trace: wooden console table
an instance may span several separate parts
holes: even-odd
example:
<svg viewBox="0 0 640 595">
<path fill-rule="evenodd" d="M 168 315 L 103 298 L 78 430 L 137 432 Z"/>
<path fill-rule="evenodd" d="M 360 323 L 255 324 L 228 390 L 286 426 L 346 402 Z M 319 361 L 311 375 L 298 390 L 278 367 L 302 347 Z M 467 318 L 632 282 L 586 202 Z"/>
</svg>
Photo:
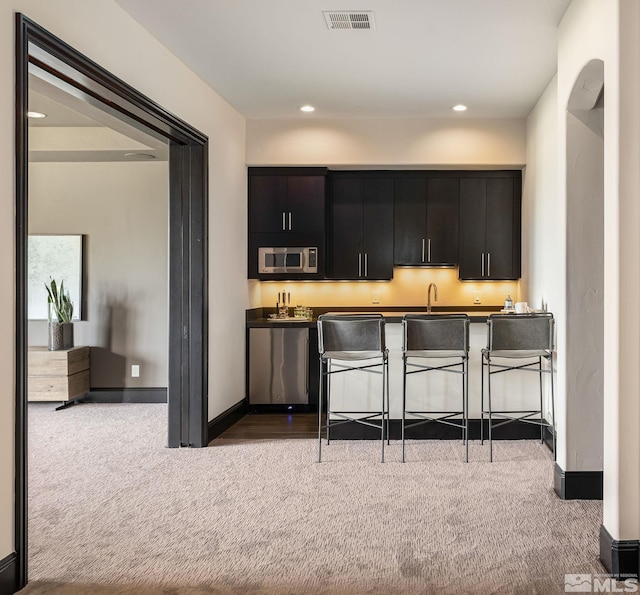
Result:
<svg viewBox="0 0 640 595">
<path fill-rule="evenodd" d="M 51 351 L 46 347 L 29 347 L 28 354 L 28 401 L 61 401 L 62 405 L 55 409 L 60 409 L 69 405 L 86 394 L 90 389 L 90 371 L 89 346 L 82 346 L 65 350 Z"/>
</svg>

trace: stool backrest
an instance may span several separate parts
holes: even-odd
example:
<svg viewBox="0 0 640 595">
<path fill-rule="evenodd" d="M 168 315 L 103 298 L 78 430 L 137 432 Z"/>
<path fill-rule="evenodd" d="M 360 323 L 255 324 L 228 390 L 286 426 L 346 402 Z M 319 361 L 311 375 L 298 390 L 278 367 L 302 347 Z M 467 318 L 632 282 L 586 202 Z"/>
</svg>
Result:
<svg viewBox="0 0 640 595">
<path fill-rule="evenodd" d="M 554 320 L 552 313 L 541 313 L 537 314 L 500 314 L 490 315 L 487 320 L 488 328 L 488 340 L 487 344 L 490 351 L 520 350 L 526 351 L 537 350 L 545 350 L 551 352 L 553 348 Z"/>
<path fill-rule="evenodd" d="M 327 352 L 346 351 L 350 352 L 361 351 L 377 351 L 381 352 L 385 350 L 384 321 L 382 315 L 376 314 L 372 315 L 322 315 L 318 317 L 318 345 L 320 354 Z"/>
<path fill-rule="evenodd" d="M 469 351 L 469 318 L 466 314 L 436 315 L 431 314 L 427 315 L 410 314 L 403 316 L 404 338 L 404 351 Z"/>
</svg>

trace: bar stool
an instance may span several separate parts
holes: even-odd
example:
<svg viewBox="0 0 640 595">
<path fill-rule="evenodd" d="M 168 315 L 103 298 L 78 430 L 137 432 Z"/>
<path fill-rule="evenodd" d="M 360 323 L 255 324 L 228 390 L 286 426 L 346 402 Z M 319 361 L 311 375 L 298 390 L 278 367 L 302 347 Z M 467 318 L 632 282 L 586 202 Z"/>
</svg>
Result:
<svg viewBox="0 0 640 595">
<path fill-rule="evenodd" d="M 556 443 L 553 374 L 553 347 L 554 319 L 552 313 L 537 313 L 533 314 L 494 314 L 489 316 L 487 321 L 488 327 L 487 347 L 482 350 L 481 427 L 481 442 L 484 443 L 484 414 L 489 414 L 488 433 L 490 449 L 490 461 L 492 461 L 492 429 L 517 421 L 540 426 L 541 443 L 544 439 L 544 428 L 550 428 L 552 435 L 552 445 L 554 461 L 556 454 Z M 530 371 L 539 374 L 540 394 L 540 408 L 532 410 L 494 410 L 492 404 L 491 377 L 496 374 L 514 370 Z M 550 375 L 551 422 L 544 420 L 543 391 L 543 374 Z M 487 367 L 488 410 L 484 410 L 484 371 Z M 548 363 L 548 368 L 543 368 L 543 359 Z M 493 417 L 498 417 L 499 421 L 494 424 Z M 534 415 L 539 415 L 539 419 L 532 419 Z"/>
<path fill-rule="evenodd" d="M 405 429 L 431 422 L 439 423 L 460 428 L 465 446 L 465 461 L 468 462 L 468 387 L 469 317 L 464 314 L 438 315 L 430 314 L 424 315 L 408 314 L 403 317 L 403 395 L 402 428 L 402 462 L 405 462 Z M 439 371 L 461 375 L 462 380 L 461 403 L 461 410 L 451 410 L 443 411 L 407 409 L 407 376 L 414 374 L 433 371 Z M 427 360 L 450 359 L 460 359 L 452 364 L 443 362 L 436 365 L 429 364 Z M 407 420 L 407 414 L 418 421 Z M 453 420 L 457 415 L 462 418 Z"/>
<path fill-rule="evenodd" d="M 385 421 L 387 440 L 389 427 L 388 414 L 389 395 L 388 362 L 388 351 L 385 346 L 384 319 L 381 314 L 372 315 L 322 315 L 318 317 L 318 343 L 320 359 L 320 383 L 318 413 L 318 462 L 321 462 L 322 428 L 326 428 L 327 445 L 330 441 L 330 429 L 341 424 L 352 422 L 380 429 L 382 452 L 381 459 L 384 463 Z M 382 384 L 380 409 L 375 411 L 335 411 L 331 408 L 330 389 L 332 375 L 349 371 L 378 374 L 382 375 Z M 323 385 L 326 378 L 326 423 L 322 425 L 323 395 Z M 356 362 L 368 362 L 372 362 L 356 366 Z M 380 418 L 379 424 L 373 418 Z"/>
</svg>

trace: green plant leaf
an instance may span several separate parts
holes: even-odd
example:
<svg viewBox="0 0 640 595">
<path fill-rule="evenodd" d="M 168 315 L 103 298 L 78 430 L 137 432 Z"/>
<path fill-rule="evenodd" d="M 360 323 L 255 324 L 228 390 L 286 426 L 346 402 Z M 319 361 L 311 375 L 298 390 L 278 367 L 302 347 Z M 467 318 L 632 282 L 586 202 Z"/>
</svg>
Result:
<svg viewBox="0 0 640 595">
<path fill-rule="evenodd" d="M 48 286 L 45 282 L 45 285 L 48 295 L 47 301 L 52 305 L 57 321 L 63 323 L 72 321 L 73 313 L 73 304 L 70 298 L 69 292 L 64 290 L 64 279 L 58 285 L 54 279 L 50 277 L 50 282 Z"/>
</svg>

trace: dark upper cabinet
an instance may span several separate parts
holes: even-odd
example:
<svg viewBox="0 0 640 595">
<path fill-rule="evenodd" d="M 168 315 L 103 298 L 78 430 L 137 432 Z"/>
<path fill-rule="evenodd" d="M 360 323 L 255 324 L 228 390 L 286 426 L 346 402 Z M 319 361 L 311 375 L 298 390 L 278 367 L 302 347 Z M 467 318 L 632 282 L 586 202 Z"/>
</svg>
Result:
<svg viewBox="0 0 640 595">
<path fill-rule="evenodd" d="M 251 233 L 268 232 L 272 233 L 285 231 L 286 215 L 288 208 L 288 177 L 275 175 L 271 176 L 265 175 L 256 176 L 250 175 L 249 180 L 249 229 Z"/>
<path fill-rule="evenodd" d="M 364 280 L 392 279 L 393 274 L 393 193 L 394 184 L 392 179 L 374 177 L 370 178 L 337 176 L 330 182 L 330 232 L 329 251 L 330 255 L 329 278 L 335 279 Z"/>
<path fill-rule="evenodd" d="M 395 183 L 394 232 L 394 263 L 400 265 L 423 264 L 425 250 L 427 208 L 426 199 L 426 178 L 396 178 Z"/>
<path fill-rule="evenodd" d="M 427 183 L 427 223 L 426 228 L 427 234 L 426 260 L 428 264 L 458 264 L 459 240 L 459 178 L 428 178 Z"/>
<path fill-rule="evenodd" d="M 294 279 L 324 279 L 325 263 L 326 203 L 325 198 L 326 168 L 273 168 L 253 167 L 249 169 L 248 186 L 248 223 L 249 231 L 248 254 L 248 278 L 281 280 Z M 258 274 L 258 251 L 260 247 L 317 247 L 317 273 L 301 273 Z"/>
<path fill-rule="evenodd" d="M 261 167 L 260 174 L 249 174 L 249 233 L 324 233 L 325 227 L 325 175 L 304 175 L 264 174 Z"/>
<path fill-rule="evenodd" d="M 428 174 L 417 177 L 400 177 L 395 180 L 395 222 L 394 263 L 398 265 L 455 265 L 458 261 L 459 189 L 459 179 L 455 177 L 434 177 Z"/>
<path fill-rule="evenodd" d="M 508 280 L 520 278 L 521 240 L 521 179 L 519 175 L 503 177 L 461 178 L 460 183 L 460 229 L 459 278 L 467 280 Z"/>
</svg>

